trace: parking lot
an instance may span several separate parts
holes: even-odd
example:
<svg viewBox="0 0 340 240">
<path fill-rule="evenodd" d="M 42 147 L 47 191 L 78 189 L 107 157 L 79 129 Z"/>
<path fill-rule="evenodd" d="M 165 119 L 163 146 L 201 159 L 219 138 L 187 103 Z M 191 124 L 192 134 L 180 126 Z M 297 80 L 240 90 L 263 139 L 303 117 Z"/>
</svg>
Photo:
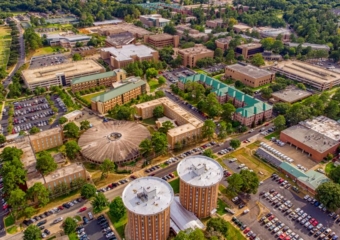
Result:
<svg viewBox="0 0 340 240">
<path fill-rule="evenodd" d="M 98 225 L 96 220 L 92 220 L 86 225 L 85 226 L 85 231 L 89 239 L 94 239 L 103 240 L 107 238 L 103 235 L 100 225 Z"/>
<path fill-rule="evenodd" d="M 21 131 L 28 131 L 34 126 L 38 127 L 39 129 L 44 130 L 49 129 L 58 125 L 58 120 L 67 110 L 61 99 L 57 95 L 53 95 L 51 98 L 54 102 L 55 107 L 58 109 L 58 114 L 55 121 L 53 125 L 49 125 L 49 120 L 54 114 L 51 107 L 48 103 L 45 97 L 36 97 L 12 103 L 14 107 L 13 122 L 13 129 L 11 133 L 7 133 L 8 120 L 8 116 L 9 106 L 6 106 L 3 115 L 1 122 L 2 127 L 5 135 L 18 133 Z"/>
<path fill-rule="evenodd" d="M 247 214 L 237 217 L 262 239 L 278 239 L 274 232 L 268 230 L 264 223 L 259 222 L 260 218 L 270 211 L 278 220 L 291 230 L 290 232 L 298 235 L 297 239 L 301 238 L 304 239 L 312 239 L 313 237 L 307 228 L 299 222 L 295 221 L 299 218 L 291 219 L 289 211 L 294 212 L 295 208 L 300 208 L 305 213 L 305 218 L 315 218 L 318 224 L 321 223 L 325 229 L 330 228 L 332 232 L 339 236 L 340 232 L 339 224 L 327 214 L 330 214 L 321 210 L 298 196 L 292 191 L 281 186 L 275 181 L 269 178 L 260 186 L 257 194 L 251 196 L 251 200 L 249 201 L 247 206 L 250 210 L 250 213 L 253 211 L 257 215 L 252 214 Z M 284 202 L 290 201 L 292 204 L 291 210 L 283 211 L 279 209 L 281 205 L 277 206 L 273 205 L 273 201 L 267 200 L 260 192 L 270 192 L 272 189 L 282 196 Z M 258 206 L 257 202 L 267 208 L 269 210 L 258 216 Z M 302 212 L 300 216 L 304 216 Z M 275 228 L 270 229 L 274 230 Z"/>
<path fill-rule="evenodd" d="M 181 77 L 185 77 L 189 76 L 194 75 L 197 73 L 192 70 L 187 68 L 179 68 L 171 71 L 167 71 L 162 74 L 167 80 L 173 83 L 179 82 L 178 81 L 180 76 Z"/>
<path fill-rule="evenodd" d="M 218 64 L 214 64 L 216 65 L 207 68 L 203 68 L 201 69 L 210 74 L 213 74 L 221 71 L 225 69 L 226 65 L 227 64 L 220 63 Z"/>
<path fill-rule="evenodd" d="M 42 67 L 55 65 L 67 62 L 66 57 L 62 54 L 53 54 L 49 55 L 44 55 L 40 56 L 32 57 L 30 61 L 30 67 L 28 68 L 33 69 L 40 68 Z"/>
</svg>

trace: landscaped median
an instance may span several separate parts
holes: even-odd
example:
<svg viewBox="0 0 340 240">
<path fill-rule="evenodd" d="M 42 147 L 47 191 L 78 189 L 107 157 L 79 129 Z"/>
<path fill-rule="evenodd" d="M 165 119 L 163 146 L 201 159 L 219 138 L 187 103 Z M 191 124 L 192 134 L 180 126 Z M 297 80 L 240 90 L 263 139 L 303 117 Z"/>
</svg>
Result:
<svg viewBox="0 0 340 240">
<path fill-rule="evenodd" d="M 9 216 L 4 219 L 4 220 L 6 231 L 9 234 L 14 234 L 18 232 L 18 226 L 14 225 L 15 224 L 15 220 L 13 216 L 9 215 Z"/>
</svg>

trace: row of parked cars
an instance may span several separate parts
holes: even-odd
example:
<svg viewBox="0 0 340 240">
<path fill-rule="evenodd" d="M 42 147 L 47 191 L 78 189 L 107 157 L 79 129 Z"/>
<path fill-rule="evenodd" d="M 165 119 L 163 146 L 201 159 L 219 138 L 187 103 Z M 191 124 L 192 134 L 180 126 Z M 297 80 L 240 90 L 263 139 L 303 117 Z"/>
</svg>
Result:
<svg viewBox="0 0 340 240">
<path fill-rule="evenodd" d="M 174 163 L 178 161 L 179 159 L 176 157 L 171 157 L 173 158 L 169 158 L 165 163 L 165 164 L 170 165 L 172 163 Z"/>
<path fill-rule="evenodd" d="M 294 232 L 287 226 L 277 218 L 271 213 L 268 213 L 259 220 L 260 223 L 277 237 L 281 240 L 304 240 L 298 234 Z"/>
<path fill-rule="evenodd" d="M 274 173 L 273 175 L 272 173 L 272 177 L 271 175 L 273 181 L 276 181 L 280 186 L 285 188 L 288 189 L 291 187 L 291 184 L 288 183 L 288 181 L 282 178 L 278 175 Z"/>
<path fill-rule="evenodd" d="M 160 167 L 159 165 L 155 165 L 155 166 L 149 168 L 144 171 L 147 173 L 149 173 L 154 171 L 161 168 Z"/>
<path fill-rule="evenodd" d="M 58 97 L 57 96 L 56 101 L 58 104 L 60 108 L 62 108 L 64 112 L 67 112 L 67 108 L 62 99 Z"/>
<path fill-rule="evenodd" d="M 15 117 L 19 116 L 23 116 L 28 114 L 31 113 L 40 111 L 50 109 L 50 105 L 49 107 L 48 103 L 45 103 L 45 104 L 38 106 L 34 107 L 30 107 L 26 109 L 22 109 L 16 110 L 14 111 L 14 115 Z"/>
<path fill-rule="evenodd" d="M 233 151 L 236 150 L 232 147 L 228 147 L 228 148 L 222 150 L 218 152 L 219 155 L 223 155 Z"/>
<path fill-rule="evenodd" d="M 256 234 L 248 228 L 246 224 L 245 224 L 240 220 L 235 217 L 232 217 L 232 221 L 236 226 L 240 228 L 240 230 L 242 230 L 247 237 L 252 240 L 260 240 L 260 238 L 256 236 L 258 235 Z"/>
<path fill-rule="evenodd" d="M 171 173 L 162 177 L 163 180 L 167 181 L 175 177 L 174 174 Z"/>
<path fill-rule="evenodd" d="M 104 215 L 100 215 L 97 219 L 97 223 L 99 224 L 102 229 L 104 236 L 109 240 L 116 240 L 117 238 L 112 230 L 109 225 L 107 220 Z"/>
<path fill-rule="evenodd" d="M 283 212 L 289 211 L 290 213 L 289 208 L 290 210 L 293 206 L 292 202 L 286 198 L 282 195 L 278 193 L 275 189 L 271 189 L 269 192 L 263 191 L 260 194 L 261 197 L 265 199 L 273 205 L 274 207 Z"/>
<path fill-rule="evenodd" d="M 78 226 L 76 229 L 77 236 L 79 240 L 89 240 L 88 236 L 85 230 L 84 226 Z"/>
<path fill-rule="evenodd" d="M 335 223 L 339 223 L 340 226 L 340 215 L 334 212 L 329 212 L 328 211 L 326 207 L 324 207 L 324 205 L 308 195 L 305 195 L 304 197 L 304 201 L 305 200 L 316 207 L 324 212 L 328 212 L 330 214 L 327 215 L 332 218 Z"/>
<path fill-rule="evenodd" d="M 15 102 L 14 101 L 14 106 L 15 110 L 21 109 L 23 108 L 30 107 L 40 104 L 46 103 L 48 101 L 44 98 L 40 98 L 29 102 L 28 101 L 27 99 L 21 101 Z M 33 98 L 29 99 L 29 100 L 33 100 L 31 99 Z"/>
<path fill-rule="evenodd" d="M 125 184 L 129 182 L 127 179 L 124 179 L 117 182 L 114 182 L 108 185 L 108 186 L 97 190 L 97 192 L 105 192 L 113 189 L 120 185 L 121 185 Z M 136 177 L 132 175 L 131 174 L 131 178 L 135 179 Z"/>
</svg>

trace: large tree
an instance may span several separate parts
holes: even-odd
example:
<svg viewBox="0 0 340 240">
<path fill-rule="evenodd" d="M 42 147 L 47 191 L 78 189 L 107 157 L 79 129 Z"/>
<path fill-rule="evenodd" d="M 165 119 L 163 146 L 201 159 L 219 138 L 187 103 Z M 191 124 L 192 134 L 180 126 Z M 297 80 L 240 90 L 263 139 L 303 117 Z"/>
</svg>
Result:
<svg viewBox="0 0 340 240">
<path fill-rule="evenodd" d="M 232 129 L 231 123 L 227 123 L 223 121 L 222 121 L 218 124 L 220 124 L 219 127 L 218 139 L 220 140 L 224 140 L 227 136 L 228 132 L 230 129 L 231 127 Z"/>
<path fill-rule="evenodd" d="M 15 219 L 18 219 L 24 209 L 25 209 L 26 205 L 26 193 L 20 189 L 18 188 L 14 189 L 16 190 L 11 191 L 9 197 L 7 201 L 8 203 L 8 205 L 10 205 L 12 209 L 12 211 L 11 211 Z"/>
<path fill-rule="evenodd" d="M 77 143 L 76 141 L 72 140 L 67 142 L 66 141 L 65 148 L 66 154 L 68 158 L 73 159 L 75 158 L 77 154 L 81 149 Z"/>
<path fill-rule="evenodd" d="M 166 121 L 162 123 L 162 127 L 159 128 L 159 131 L 165 134 L 167 134 L 167 133 L 170 129 L 174 128 L 174 126 L 172 122 L 170 121 Z"/>
<path fill-rule="evenodd" d="M 104 178 L 104 177 L 108 177 L 108 175 L 110 172 L 114 172 L 115 168 L 115 163 L 109 159 L 105 159 L 100 166 L 100 169 L 102 173 L 101 177 Z"/>
<path fill-rule="evenodd" d="M 0 134 L 0 144 L 2 144 L 6 142 L 6 137 L 2 134 Z"/>
<path fill-rule="evenodd" d="M 77 222 L 72 218 L 71 217 L 67 217 L 63 223 L 63 226 L 62 224 L 65 234 L 67 234 L 67 235 L 72 233 L 75 232 L 77 226 Z"/>
<path fill-rule="evenodd" d="M 36 182 L 33 186 L 28 189 L 27 194 L 29 198 L 31 198 L 32 201 L 37 201 L 39 207 L 42 207 L 46 205 L 50 200 L 49 198 L 50 194 L 49 190 L 41 183 L 40 182 Z"/>
<path fill-rule="evenodd" d="M 109 202 L 105 195 L 101 192 L 99 192 L 99 193 L 95 195 L 93 201 L 91 202 L 92 208 L 93 206 L 94 213 L 98 213 L 102 211 L 103 209 L 109 205 Z"/>
<path fill-rule="evenodd" d="M 203 151 L 202 155 L 212 158 L 214 157 L 214 154 L 212 150 L 210 149 L 205 149 L 207 150 Z"/>
<path fill-rule="evenodd" d="M 57 169 L 57 164 L 51 154 L 45 151 L 41 152 L 40 152 L 37 158 L 37 162 L 36 167 L 38 171 L 44 175 L 47 175 Z"/>
<path fill-rule="evenodd" d="M 228 185 L 227 190 L 230 195 L 234 197 L 235 196 L 236 196 L 240 193 L 243 186 L 243 180 L 240 175 L 240 174 L 235 173 L 228 178 L 227 179 Z"/>
<path fill-rule="evenodd" d="M 65 135 L 70 138 L 77 138 L 79 135 L 79 128 L 74 122 L 71 122 L 67 123 L 64 127 Z"/>
<path fill-rule="evenodd" d="M 158 106 L 154 108 L 153 113 L 153 117 L 156 118 L 160 118 L 164 116 L 164 110 L 163 106 Z"/>
<path fill-rule="evenodd" d="M 227 221 L 222 218 L 216 217 L 218 218 L 211 218 L 207 223 L 207 230 L 209 231 L 213 230 L 214 231 L 220 232 L 222 235 L 223 236 L 227 236 L 228 228 Z"/>
<path fill-rule="evenodd" d="M 290 108 L 292 106 L 288 103 L 275 103 L 273 107 L 273 110 L 280 114 L 285 115 Z"/>
<path fill-rule="evenodd" d="M 277 132 L 278 131 L 282 131 L 285 128 L 286 124 L 286 120 L 284 116 L 283 115 L 279 115 L 279 116 L 275 118 L 273 122 L 275 127 L 276 127 Z"/>
<path fill-rule="evenodd" d="M 202 135 L 204 138 L 208 138 L 210 140 L 214 137 L 215 129 L 216 129 L 216 125 L 213 120 L 208 119 L 207 121 L 206 119 L 202 128 Z"/>
<path fill-rule="evenodd" d="M 258 67 L 264 65 L 265 65 L 265 63 L 263 57 L 261 53 L 257 53 L 255 54 L 254 54 L 251 60 L 251 63 L 256 66 Z"/>
<path fill-rule="evenodd" d="M 88 199 L 95 196 L 97 191 L 96 187 L 92 184 L 86 183 L 88 184 L 84 184 L 81 189 L 81 196 L 87 199 Z"/>
<path fill-rule="evenodd" d="M 42 239 L 41 234 L 41 230 L 35 225 L 31 225 L 27 227 L 24 232 L 23 240 L 40 240 Z"/>
<path fill-rule="evenodd" d="M 23 153 L 23 151 L 22 150 L 15 147 L 5 147 L 2 152 L 1 155 L 1 159 L 4 161 L 10 161 L 16 157 L 16 158 L 20 159 Z"/>
<path fill-rule="evenodd" d="M 62 117 L 58 120 L 59 124 L 63 124 L 67 122 L 69 120 L 65 117 Z"/>
<path fill-rule="evenodd" d="M 316 199 L 320 202 L 329 210 L 334 211 L 339 208 L 340 208 L 340 185 L 336 183 L 331 182 L 327 182 L 318 186 L 316 190 L 316 196 L 315 194 Z"/>
<path fill-rule="evenodd" d="M 80 129 L 82 130 L 86 130 L 90 128 L 90 126 L 91 126 L 89 121 L 88 120 L 84 120 L 80 122 Z"/>
<path fill-rule="evenodd" d="M 243 183 L 241 190 L 242 192 L 250 194 L 256 194 L 257 190 L 259 186 L 259 179 L 256 173 L 248 170 L 241 170 L 240 175 L 242 179 Z"/>
<path fill-rule="evenodd" d="M 139 150 L 142 155 L 146 157 L 148 157 L 153 151 L 153 146 L 151 141 L 148 137 L 147 139 L 144 139 L 139 145 Z"/>
<path fill-rule="evenodd" d="M 340 184 L 340 166 L 337 166 L 337 167 L 331 170 L 329 174 L 329 177 L 336 183 Z"/>
<path fill-rule="evenodd" d="M 178 233 L 174 239 L 175 240 L 206 240 L 205 236 L 204 238 L 204 234 L 203 230 L 199 229 L 200 228 L 195 228 L 195 230 L 189 231 L 183 231 L 183 230 Z"/>
<path fill-rule="evenodd" d="M 126 209 L 124 205 L 121 197 L 119 196 L 112 200 L 112 201 L 109 206 L 109 212 L 111 216 L 112 216 L 118 221 L 125 215 L 126 211 Z"/>
<path fill-rule="evenodd" d="M 230 146 L 234 148 L 234 149 L 238 149 L 236 148 L 240 147 L 241 143 L 239 139 L 232 139 L 230 142 Z"/>
<path fill-rule="evenodd" d="M 222 105 L 222 112 L 221 116 L 224 120 L 229 121 L 233 118 L 232 117 L 233 113 L 237 110 L 236 109 L 231 103 L 226 103 Z"/>
<path fill-rule="evenodd" d="M 29 133 L 32 134 L 32 135 L 40 132 L 40 129 L 38 127 L 34 126 L 30 129 Z"/>
</svg>

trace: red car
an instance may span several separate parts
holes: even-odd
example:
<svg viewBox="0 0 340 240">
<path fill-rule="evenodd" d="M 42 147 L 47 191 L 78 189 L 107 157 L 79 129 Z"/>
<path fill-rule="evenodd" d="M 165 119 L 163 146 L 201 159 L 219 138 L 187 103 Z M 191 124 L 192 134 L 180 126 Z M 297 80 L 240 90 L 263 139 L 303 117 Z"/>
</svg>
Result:
<svg viewBox="0 0 340 240">
<path fill-rule="evenodd" d="M 268 220 L 270 221 L 274 219 L 276 217 L 273 215 L 269 217 Z"/>
<path fill-rule="evenodd" d="M 63 210 L 65 208 L 63 206 L 59 206 L 58 208 L 59 210 Z"/>
<path fill-rule="evenodd" d="M 250 230 L 250 228 L 248 227 L 242 232 L 245 234 L 247 234 Z"/>
<path fill-rule="evenodd" d="M 80 209 L 79 212 L 82 212 L 88 210 L 86 209 L 88 208 L 84 207 Z"/>
<path fill-rule="evenodd" d="M 316 220 L 311 223 L 314 227 L 315 227 L 320 223 Z"/>
<path fill-rule="evenodd" d="M 265 123 L 264 126 L 268 126 L 269 124 L 270 123 Z"/>
<path fill-rule="evenodd" d="M 7 203 L 6 205 L 3 205 L 3 210 L 7 209 L 8 207 Z"/>
<path fill-rule="evenodd" d="M 173 173 L 168 174 L 173 178 L 175 177 Z"/>
<path fill-rule="evenodd" d="M 279 181 L 280 185 L 283 181 L 284 183 L 284 179 L 280 179 Z"/>
</svg>

